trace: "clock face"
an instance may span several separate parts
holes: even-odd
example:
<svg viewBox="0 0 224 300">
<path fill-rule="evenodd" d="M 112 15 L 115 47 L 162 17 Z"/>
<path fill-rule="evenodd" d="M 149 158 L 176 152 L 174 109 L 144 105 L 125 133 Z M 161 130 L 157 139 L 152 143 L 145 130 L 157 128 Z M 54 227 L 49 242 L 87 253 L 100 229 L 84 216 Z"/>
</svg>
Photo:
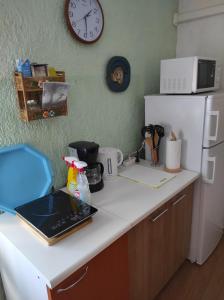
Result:
<svg viewBox="0 0 224 300">
<path fill-rule="evenodd" d="M 82 42 L 87 43 L 92 43 L 98 40 L 102 33 L 104 25 L 104 20 L 102 8 L 100 4 L 97 0 L 67 0 L 65 7 L 65 13 L 67 21 L 68 26 L 73 36 Z"/>
</svg>

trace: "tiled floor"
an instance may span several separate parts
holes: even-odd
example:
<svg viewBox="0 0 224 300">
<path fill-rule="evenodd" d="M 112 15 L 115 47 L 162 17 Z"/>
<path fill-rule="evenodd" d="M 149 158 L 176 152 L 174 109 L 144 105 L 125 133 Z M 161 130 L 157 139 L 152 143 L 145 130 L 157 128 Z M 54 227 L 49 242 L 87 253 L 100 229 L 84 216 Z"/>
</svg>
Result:
<svg viewBox="0 0 224 300">
<path fill-rule="evenodd" d="M 155 300 L 224 300 L 224 238 L 222 240 L 212 255 L 207 261 L 204 265 L 200 266 L 191 263 L 187 261 L 184 264 L 175 275 L 171 281 L 167 285 L 158 296 Z"/>
</svg>

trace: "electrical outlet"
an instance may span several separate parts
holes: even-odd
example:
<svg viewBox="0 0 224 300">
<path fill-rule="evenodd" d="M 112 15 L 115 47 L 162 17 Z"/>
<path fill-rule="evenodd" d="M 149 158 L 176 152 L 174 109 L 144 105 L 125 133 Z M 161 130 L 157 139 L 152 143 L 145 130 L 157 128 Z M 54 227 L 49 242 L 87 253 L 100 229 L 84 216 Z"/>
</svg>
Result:
<svg viewBox="0 0 224 300">
<path fill-rule="evenodd" d="M 129 158 L 123 161 L 123 164 L 125 167 L 135 164 L 136 158 L 134 157 L 129 157 Z"/>
</svg>

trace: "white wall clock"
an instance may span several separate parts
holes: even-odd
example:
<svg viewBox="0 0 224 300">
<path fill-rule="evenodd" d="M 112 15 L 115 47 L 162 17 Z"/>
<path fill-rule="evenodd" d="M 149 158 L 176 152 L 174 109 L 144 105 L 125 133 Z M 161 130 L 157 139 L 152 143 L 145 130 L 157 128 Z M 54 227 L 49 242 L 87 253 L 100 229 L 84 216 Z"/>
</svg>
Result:
<svg viewBox="0 0 224 300">
<path fill-rule="evenodd" d="M 68 27 L 73 37 L 84 43 L 89 44 L 96 42 L 102 34 L 104 26 L 104 17 L 102 8 L 98 0 L 66 0 L 65 5 L 65 15 Z"/>
</svg>

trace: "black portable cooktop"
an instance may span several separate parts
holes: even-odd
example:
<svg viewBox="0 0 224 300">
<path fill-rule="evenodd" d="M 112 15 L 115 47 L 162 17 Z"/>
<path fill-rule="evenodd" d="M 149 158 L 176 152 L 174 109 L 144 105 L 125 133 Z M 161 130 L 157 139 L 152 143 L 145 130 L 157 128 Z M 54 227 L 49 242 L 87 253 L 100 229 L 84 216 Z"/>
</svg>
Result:
<svg viewBox="0 0 224 300">
<path fill-rule="evenodd" d="M 97 209 L 74 197 L 62 191 L 56 191 L 56 192 L 30 202 L 21 206 L 16 207 L 15 209 L 18 215 L 48 239 L 58 237 L 86 220 L 96 213 Z"/>
</svg>

